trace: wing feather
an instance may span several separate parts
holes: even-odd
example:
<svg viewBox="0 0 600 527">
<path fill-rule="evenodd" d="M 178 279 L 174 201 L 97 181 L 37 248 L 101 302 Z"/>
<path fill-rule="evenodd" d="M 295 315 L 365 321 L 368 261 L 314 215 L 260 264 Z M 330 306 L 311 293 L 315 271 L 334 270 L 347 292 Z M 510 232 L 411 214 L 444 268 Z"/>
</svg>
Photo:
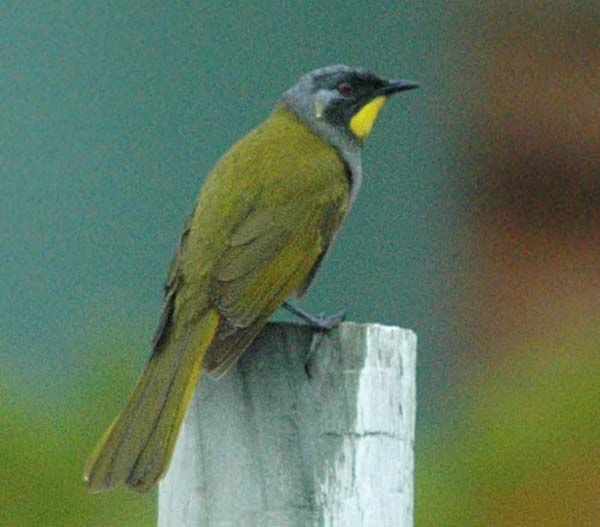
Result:
<svg viewBox="0 0 600 527">
<path fill-rule="evenodd" d="M 220 378 L 236 361 L 270 317 L 293 291 L 304 288 L 307 278 L 314 276 L 313 269 L 320 261 L 335 233 L 346 211 L 347 193 L 334 193 L 316 196 L 307 201 L 308 206 L 304 208 L 298 207 L 296 203 L 264 210 L 249 216 L 248 221 L 252 223 L 251 228 L 242 223 L 232 237 L 232 242 L 217 264 L 212 278 L 210 296 L 223 318 L 213 342 L 207 351 L 204 361 L 204 370 Z M 278 218 L 280 221 L 267 221 L 267 218 Z"/>
</svg>

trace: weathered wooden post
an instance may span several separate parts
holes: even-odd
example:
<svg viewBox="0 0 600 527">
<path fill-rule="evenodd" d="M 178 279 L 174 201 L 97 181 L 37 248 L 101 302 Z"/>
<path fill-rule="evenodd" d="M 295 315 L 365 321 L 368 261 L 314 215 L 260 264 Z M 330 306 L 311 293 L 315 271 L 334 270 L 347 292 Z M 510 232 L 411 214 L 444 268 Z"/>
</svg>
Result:
<svg viewBox="0 0 600 527">
<path fill-rule="evenodd" d="M 325 337 L 309 364 L 310 377 L 306 374 L 304 361 L 312 339 L 312 330 L 304 326 L 289 324 L 271 324 L 225 379 L 218 382 L 205 378 L 200 382 L 180 436 L 170 471 L 159 487 L 159 527 L 409 527 L 413 525 L 413 451 L 415 416 L 415 391 L 416 335 L 409 330 L 372 324 L 344 323 Z"/>
</svg>

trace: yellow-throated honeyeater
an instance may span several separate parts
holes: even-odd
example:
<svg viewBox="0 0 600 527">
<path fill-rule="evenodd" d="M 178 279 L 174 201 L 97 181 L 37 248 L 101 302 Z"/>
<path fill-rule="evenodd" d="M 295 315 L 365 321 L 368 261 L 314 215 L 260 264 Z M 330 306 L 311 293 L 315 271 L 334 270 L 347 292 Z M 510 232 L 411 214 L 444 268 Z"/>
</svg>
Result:
<svg viewBox="0 0 600 527">
<path fill-rule="evenodd" d="M 338 65 L 311 71 L 283 95 L 268 118 L 233 146 L 211 171 L 204 183 L 193 212 L 184 229 L 166 283 L 164 309 L 153 342 L 152 353 L 128 403 L 101 439 L 86 466 L 85 477 L 91 491 L 104 491 L 123 484 L 142 492 L 148 489 L 166 472 L 185 412 L 202 369 L 219 378 L 230 369 L 274 313 L 290 295 L 300 296 L 306 291 L 357 194 L 362 181 L 361 150 L 383 105 L 391 95 L 417 87 L 410 82 L 383 79 L 368 70 Z"/>
</svg>

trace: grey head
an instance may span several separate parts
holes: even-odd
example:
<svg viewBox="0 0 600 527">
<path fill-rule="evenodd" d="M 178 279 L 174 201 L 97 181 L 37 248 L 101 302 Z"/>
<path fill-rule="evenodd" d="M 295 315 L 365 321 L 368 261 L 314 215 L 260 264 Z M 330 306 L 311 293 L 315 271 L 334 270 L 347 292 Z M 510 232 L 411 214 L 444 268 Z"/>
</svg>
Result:
<svg viewBox="0 0 600 527">
<path fill-rule="evenodd" d="M 319 136 L 330 143 L 345 157 L 349 152 L 360 152 L 371 126 L 365 134 L 357 132 L 356 127 L 352 126 L 353 118 L 374 99 L 382 97 L 382 102 L 394 93 L 416 88 L 417 84 L 404 81 L 383 79 L 367 69 L 342 65 L 335 65 L 317 69 L 306 74 L 291 88 L 283 96 L 283 102 L 312 130 Z M 372 114 L 374 122 L 379 107 Z"/>
<path fill-rule="evenodd" d="M 418 84 L 399 80 L 384 80 L 367 69 L 342 65 L 334 65 L 315 70 L 305 75 L 283 95 L 282 99 L 287 108 L 296 114 L 304 124 L 317 135 L 337 149 L 348 169 L 351 181 L 351 189 L 350 204 L 354 201 L 362 183 L 361 150 L 379 111 L 388 97 L 396 93 L 416 88 Z"/>
</svg>

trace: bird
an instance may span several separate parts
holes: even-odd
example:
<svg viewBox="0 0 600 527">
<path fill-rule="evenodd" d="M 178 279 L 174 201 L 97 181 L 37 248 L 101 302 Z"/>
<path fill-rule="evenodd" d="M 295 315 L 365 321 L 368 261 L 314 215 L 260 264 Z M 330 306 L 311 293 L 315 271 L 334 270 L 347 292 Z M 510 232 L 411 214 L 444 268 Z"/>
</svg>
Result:
<svg viewBox="0 0 600 527">
<path fill-rule="evenodd" d="M 128 402 L 98 443 L 86 466 L 84 476 L 89 492 L 100 492 L 124 485 L 140 492 L 150 490 L 167 471 L 178 434 L 201 371 L 221 379 L 241 356 L 278 308 L 285 306 L 324 330 L 340 322 L 341 316 L 316 318 L 287 302 L 290 296 L 301 297 L 310 285 L 356 197 L 363 178 L 361 152 L 382 107 L 392 95 L 417 88 L 417 83 L 401 80 L 387 80 L 364 68 L 334 65 L 310 71 L 282 95 L 267 119 L 233 145 L 206 176 L 193 211 L 184 228 L 165 283 L 164 306 L 152 343 L 152 352 Z"/>
</svg>

